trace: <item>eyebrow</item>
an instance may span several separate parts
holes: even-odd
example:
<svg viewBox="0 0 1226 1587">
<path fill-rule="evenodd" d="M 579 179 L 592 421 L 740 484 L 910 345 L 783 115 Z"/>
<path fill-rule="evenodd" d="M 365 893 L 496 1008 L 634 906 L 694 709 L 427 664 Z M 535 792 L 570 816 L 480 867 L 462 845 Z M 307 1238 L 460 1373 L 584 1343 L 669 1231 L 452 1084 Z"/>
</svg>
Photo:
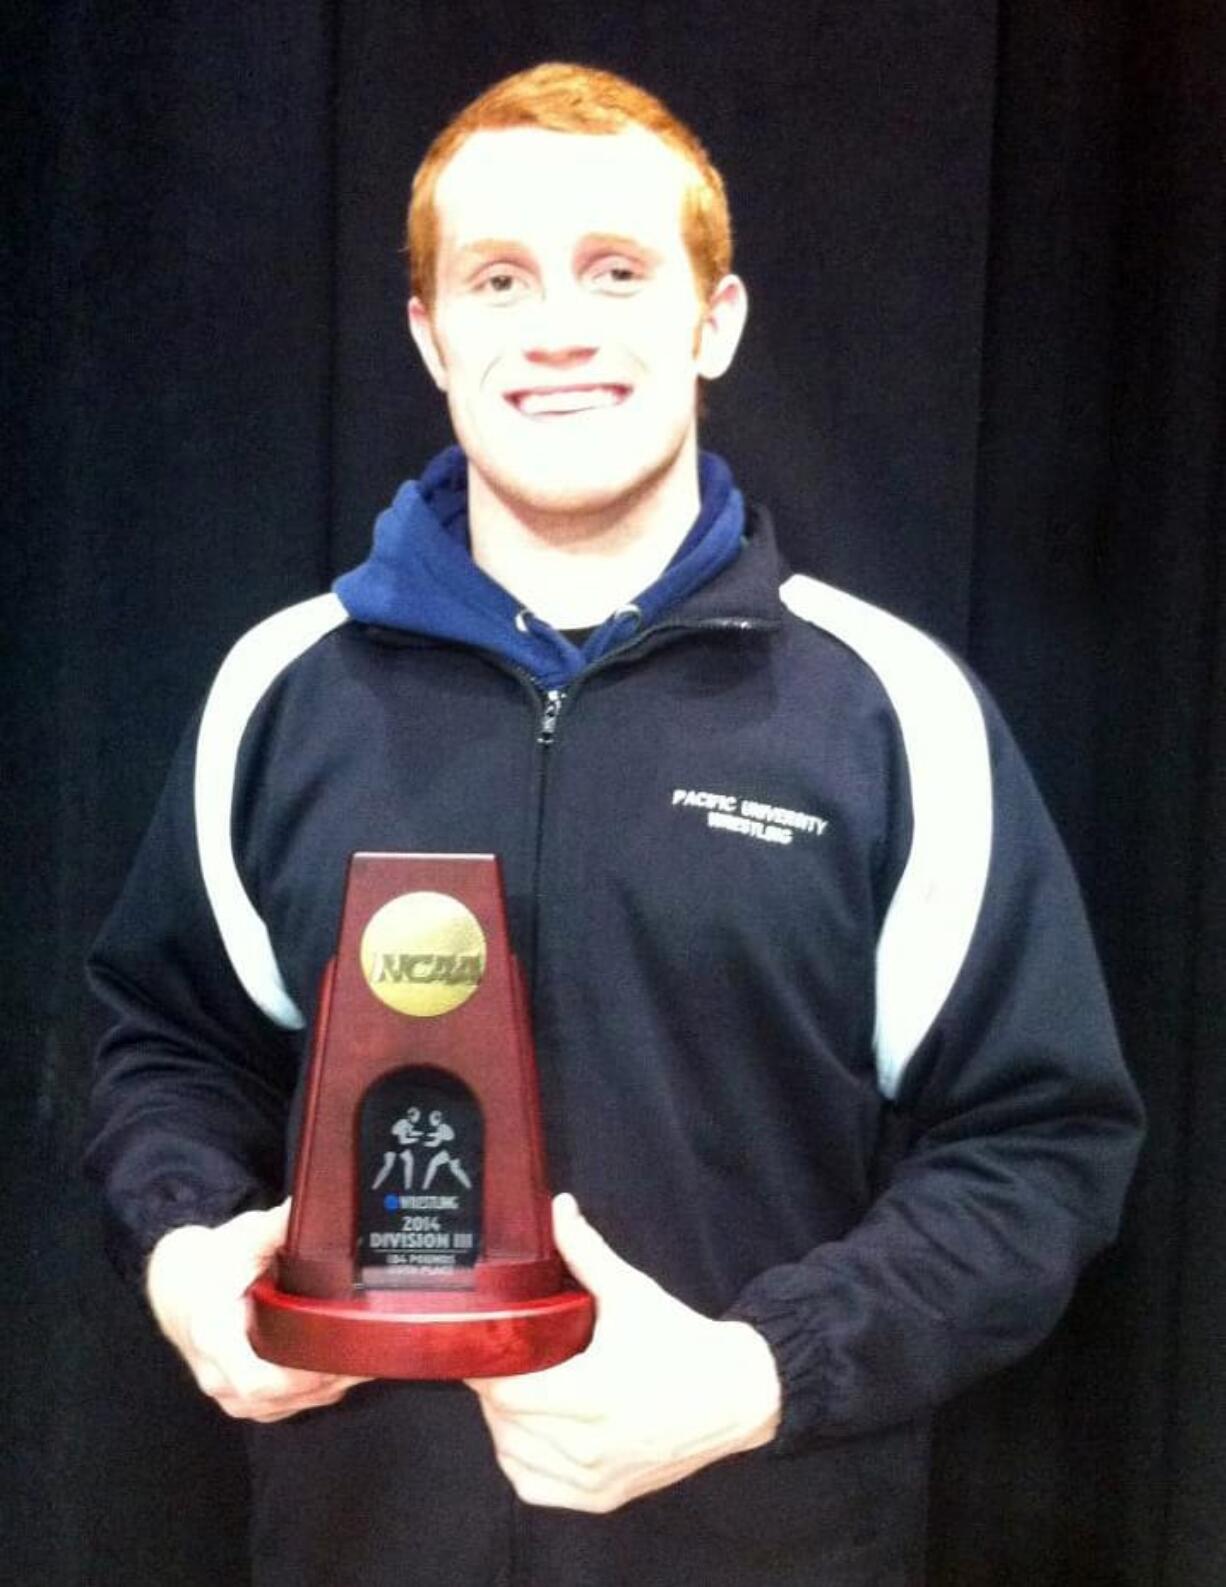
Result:
<svg viewBox="0 0 1226 1587">
<path fill-rule="evenodd" d="M 456 258 L 461 261 L 467 261 L 470 257 L 483 258 L 505 255 L 519 256 L 526 252 L 523 244 L 511 239 L 504 239 L 489 237 L 474 240 L 459 247 L 456 252 Z"/>
<path fill-rule="evenodd" d="M 640 239 L 632 236 L 612 233 L 588 233 L 580 241 L 579 247 L 583 250 L 598 249 L 615 253 L 633 253 L 645 257 L 649 262 L 658 263 L 661 257 L 658 251 Z"/>
<path fill-rule="evenodd" d="M 504 257 L 519 259 L 532 252 L 523 242 L 510 238 L 484 237 L 462 244 L 456 251 L 456 262 L 462 268 L 486 259 Z M 618 253 L 634 253 L 642 256 L 653 264 L 660 262 L 660 254 L 641 240 L 628 235 L 602 232 L 586 234 L 577 241 L 575 254 L 597 249 Z"/>
</svg>

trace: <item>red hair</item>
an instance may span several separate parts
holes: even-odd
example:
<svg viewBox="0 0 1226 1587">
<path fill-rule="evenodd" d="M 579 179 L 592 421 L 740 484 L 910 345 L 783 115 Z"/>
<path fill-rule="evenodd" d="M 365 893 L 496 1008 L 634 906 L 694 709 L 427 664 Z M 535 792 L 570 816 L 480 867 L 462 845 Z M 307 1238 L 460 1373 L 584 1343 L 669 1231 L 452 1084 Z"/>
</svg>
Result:
<svg viewBox="0 0 1226 1587">
<path fill-rule="evenodd" d="M 564 63 L 545 63 L 500 80 L 467 106 L 434 139 L 414 177 L 407 219 L 407 239 L 411 288 L 430 310 L 436 291 L 438 224 L 435 194 L 440 173 L 464 142 L 477 131 L 524 127 L 608 136 L 637 126 L 653 134 L 687 161 L 691 174 L 683 197 L 681 227 L 700 295 L 705 302 L 732 265 L 731 223 L 723 180 L 699 139 L 654 96 L 615 74 L 600 69 Z"/>
</svg>

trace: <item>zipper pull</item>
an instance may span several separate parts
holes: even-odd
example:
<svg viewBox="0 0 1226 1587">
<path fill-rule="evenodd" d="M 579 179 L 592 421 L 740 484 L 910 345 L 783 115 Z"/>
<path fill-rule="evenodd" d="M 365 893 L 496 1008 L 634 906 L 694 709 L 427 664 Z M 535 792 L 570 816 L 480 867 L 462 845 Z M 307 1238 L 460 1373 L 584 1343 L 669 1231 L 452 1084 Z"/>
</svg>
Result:
<svg viewBox="0 0 1226 1587">
<path fill-rule="evenodd" d="M 551 689 L 545 693 L 543 708 L 539 724 L 538 743 L 545 746 L 551 744 L 555 735 L 558 715 L 566 695 L 566 690 Z"/>
</svg>

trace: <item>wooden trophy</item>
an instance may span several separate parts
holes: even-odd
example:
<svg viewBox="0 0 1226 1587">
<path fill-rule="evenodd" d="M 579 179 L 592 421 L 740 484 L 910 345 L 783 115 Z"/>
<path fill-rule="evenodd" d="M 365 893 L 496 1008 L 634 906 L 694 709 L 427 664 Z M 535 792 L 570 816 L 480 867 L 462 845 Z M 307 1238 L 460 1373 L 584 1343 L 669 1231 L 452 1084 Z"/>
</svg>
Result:
<svg viewBox="0 0 1226 1587">
<path fill-rule="evenodd" d="M 252 1285 L 252 1338 L 257 1353 L 280 1364 L 362 1376 L 429 1379 L 496 1376 L 539 1370 L 581 1351 L 592 1333 L 593 1299 L 571 1283 L 552 1242 L 534 1055 L 522 979 L 509 947 L 500 867 L 495 856 L 358 853 L 350 860 L 338 946 L 321 985 L 287 1241 L 272 1270 Z"/>
</svg>

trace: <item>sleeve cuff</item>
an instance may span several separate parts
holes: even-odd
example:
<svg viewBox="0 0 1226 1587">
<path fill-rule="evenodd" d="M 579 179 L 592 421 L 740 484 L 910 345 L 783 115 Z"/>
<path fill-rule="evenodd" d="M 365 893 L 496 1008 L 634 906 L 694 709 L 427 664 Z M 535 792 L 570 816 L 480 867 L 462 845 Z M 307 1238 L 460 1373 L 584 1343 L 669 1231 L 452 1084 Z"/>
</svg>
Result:
<svg viewBox="0 0 1226 1587">
<path fill-rule="evenodd" d="M 781 1420 L 769 1451 L 773 1456 L 799 1453 L 814 1441 L 813 1425 L 820 1423 L 827 1375 L 826 1351 L 820 1335 L 814 1329 L 811 1319 L 801 1320 L 795 1305 L 783 1304 L 754 1294 L 752 1285 L 725 1314 L 726 1319 L 748 1323 L 764 1338 L 772 1353 L 781 1388 Z"/>
<path fill-rule="evenodd" d="M 123 1221 L 112 1213 L 108 1214 L 105 1237 L 107 1255 L 122 1278 L 143 1293 L 149 1259 L 160 1240 L 174 1229 L 190 1226 L 216 1227 L 242 1212 L 272 1205 L 274 1200 L 258 1186 L 247 1186 L 212 1195 L 184 1197 L 166 1195 L 129 1211 Z"/>
</svg>

